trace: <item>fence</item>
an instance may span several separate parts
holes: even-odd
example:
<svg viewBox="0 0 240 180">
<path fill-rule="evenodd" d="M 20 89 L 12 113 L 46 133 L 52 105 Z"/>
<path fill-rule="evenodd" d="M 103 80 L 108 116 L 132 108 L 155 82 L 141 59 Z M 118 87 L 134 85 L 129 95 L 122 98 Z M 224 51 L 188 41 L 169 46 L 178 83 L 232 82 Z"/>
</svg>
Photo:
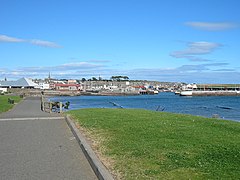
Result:
<svg viewBox="0 0 240 180">
<path fill-rule="evenodd" d="M 45 101 L 42 95 L 41 100 L 41 110 L 45 112 L 52 113 L 62 113 L 63 111 L 63 103 L 61 102 L 55 102 Z"/>
</svg>

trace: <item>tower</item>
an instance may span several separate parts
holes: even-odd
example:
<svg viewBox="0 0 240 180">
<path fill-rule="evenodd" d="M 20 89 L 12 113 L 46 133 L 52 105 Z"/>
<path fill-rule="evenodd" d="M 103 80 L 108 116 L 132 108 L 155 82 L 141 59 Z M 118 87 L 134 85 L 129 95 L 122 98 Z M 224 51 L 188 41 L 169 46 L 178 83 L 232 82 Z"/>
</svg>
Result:
<svg viewBox="0 0 240 180">
<path fill-rule="evenodd" d="M 51 78 L 50 71 L 49 74 L 48 78 L 50 81 Z"/>
</svg>

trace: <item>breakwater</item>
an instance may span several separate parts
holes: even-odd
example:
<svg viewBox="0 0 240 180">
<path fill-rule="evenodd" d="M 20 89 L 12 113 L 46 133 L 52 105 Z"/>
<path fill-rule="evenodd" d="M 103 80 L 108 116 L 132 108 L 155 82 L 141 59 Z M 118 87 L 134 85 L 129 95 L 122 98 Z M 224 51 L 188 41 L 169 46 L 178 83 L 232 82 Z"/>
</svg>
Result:
<svg viewBox="0 0 240 180">
<path fill-rule="evenodd" d="M 192 91 L 192 96 L 240 96 L 240 91 Z"/>
<path fill-rule="evenodd" d="M 175 94 L 179 94 L 181 96 L 240 96 L 240 91 L 219 91 L 221 90 L 215 91 L 205 91 L 189 90 L 185 90 L 187 91 L 182 91 L 178 93 L 176 91 Z"/>
</svg>

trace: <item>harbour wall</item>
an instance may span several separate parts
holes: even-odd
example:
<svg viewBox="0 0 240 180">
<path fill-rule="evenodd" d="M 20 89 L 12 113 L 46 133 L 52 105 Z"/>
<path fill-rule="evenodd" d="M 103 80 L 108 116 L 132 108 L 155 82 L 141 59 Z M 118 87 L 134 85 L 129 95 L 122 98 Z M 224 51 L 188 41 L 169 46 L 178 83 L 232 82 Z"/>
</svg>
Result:
<svg viewBox="0 0 240 180">
<path fill-rule="evenodd" d="M 192 91 L 192 96 L 240 96 L 240 91 Z"/>
</svg>

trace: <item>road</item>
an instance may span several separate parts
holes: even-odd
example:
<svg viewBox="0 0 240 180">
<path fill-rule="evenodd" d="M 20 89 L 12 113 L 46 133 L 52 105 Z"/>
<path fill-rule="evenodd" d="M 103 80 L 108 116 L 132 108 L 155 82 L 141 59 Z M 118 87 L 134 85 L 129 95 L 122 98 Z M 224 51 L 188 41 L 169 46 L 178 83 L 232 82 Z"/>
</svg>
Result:
<svg viewBox="0 0 240 180">
<path fill-rule="evenodd" d="M 51 114 L 45 113 L 40 110 L 40 99 L 36 97 L 32 97 L 24 100 L 18 104 L 10 111 L 0 115 L 0 179 L 13 180 L 39 180 L 45 179 L 54 180 L 61 179 L 72 180 L 76 179 L 89 180 L 95 180 L 97 178 L 80 148 L 76 140 L 63 117 L 57 114 Z"/>
</svg>

